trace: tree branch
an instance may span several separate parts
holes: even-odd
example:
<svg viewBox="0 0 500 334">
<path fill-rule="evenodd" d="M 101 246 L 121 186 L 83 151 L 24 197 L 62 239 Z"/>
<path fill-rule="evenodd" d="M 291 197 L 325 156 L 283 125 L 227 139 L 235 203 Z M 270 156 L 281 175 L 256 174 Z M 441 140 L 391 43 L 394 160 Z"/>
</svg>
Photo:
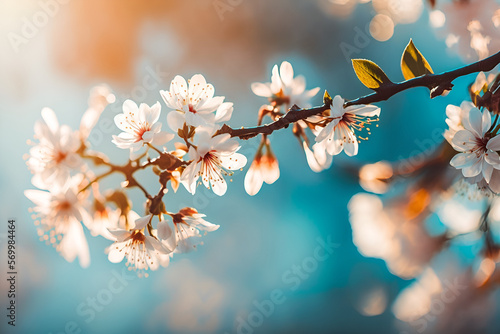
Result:
<svg viewBox="0 0 500 334">
<path fill-rule="evenodd" d="M 418 77 L 398 83 L 392 83 L 384 86 L 374 93 L 346 102 L 343 106 L 347 107 L 352 105 L 367 104 L 377 102 L 384 101 L 396 94 L 405 90 L 417 87 L 428 87 L 431 91 L 431 98 L 440 95 L 447 89 L 451 89 L 451 85 L 452 81 L 459 77 L 483 71 L 484 72 L 490 71 L 500 63 L 500 52 L 497 53 L 489 57 L 479 61 L 457 69 L 439 74 L 431 74 Z"/>
<path fill-rule="evenodd" d="M 224 124 L 220 130 L 215 135 L 227 133 L 231 135 L 231 137 L 238 137 L 241 139 L 249 139 L 258 135 L 259 134 L 264 134 L 268 135 L 277 130 L 288 127 L 292 123 L 302 120 L 314 115 L 319 114 L 330 108 L 330 106 L 324 105 L 306 109 L 302 109 L 295 105 L 294 104 L 284 116 L 273 122 L 268 124 L 254 127 L 246 128 L 234 129 Z"/>
<path fill-rule="evenodd" d="M 483 71 L 484 72 L 490 71 L 500 63 L 500 51 L 495 54 L 484 59 L 457 69 L 439 74 L 430 74 L 421 76 L 397 83 L 391 83 L 383 86 L 373 93 L 345 102 L 344 107 L 356 105 L 367 104 L 384 101 L 401 92 L 416 87 L 426 87 L 430 90 L 431 98 L 441 95 L 445 90 L 451 90 L 452 86 L 452 81 L 459 77 Z M 233 137 L 238 137 L 241 139 L 248 139 L 256 136 L 259 134 L 264 134 L 268 135 L 277 130 L 287 128 L 290 124 L 317 114 L 329 109 L 329 106 L 325 105 L 311 108 L 300 108 L 295 105 L 281 118 L 269 124 L 247 128 L 234 129 L 224 124 L 216 134 L 229 134 Z"/>
<path fill-rule="evenodd" d="M 102 155 L 93 155 L 85 152 L 86 148 L 83 143 L 78 152 L 82 158 L 90 159 L 97 165 L 104 165 L 110 168 L 108 171 L 103 174 L 98 176 L 82 189 L 80 192 L 88 189 L 90 185 L 101 179 L 114 173 L 120 173 L 124 175 L 125 179 L 128 183 L 125 187 L 138 187 L 148 199 L 152 200 L 154 198 L 148 192 L 137 180 L 133 175 L 133 174 L 139 170 L 144 169 L 150 166 L 157 166 L 164 170 L 173 170 L 182 165 L 186 165 L 186 162 L 167 152 L 162 152 L 155 148 L 154 146 L 150 145 L 153 149 L 159 153 L 159 157 L 153 159 L 149 159 L 146 163 L 140 165 L 139 160 L 145 155 L 143 155 L 138 159 L 132 161 L 130 160 L 124 165 L 117 165 L 110 162 L 108 158 Z"/>
</svg>

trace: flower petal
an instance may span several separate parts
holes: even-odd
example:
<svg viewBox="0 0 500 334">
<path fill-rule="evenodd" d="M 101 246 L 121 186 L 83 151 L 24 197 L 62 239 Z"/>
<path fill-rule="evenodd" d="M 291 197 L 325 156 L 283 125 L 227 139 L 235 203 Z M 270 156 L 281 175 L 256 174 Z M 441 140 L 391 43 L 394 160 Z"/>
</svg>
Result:
<svg viewBox="0 0 500 334">
<path fill-rule="evenodd" d="M 170 225 L 167 221 L 163 220 L 164 221 L 160 221 L 157 226 L 157 230 L 158 236 L 160 240 L 166 240 L 170 238 L 173 234 L 173 230 L 171 229 Z"/>
<path fill-rule="evenodd" d="M 59 124 L 56 115 L 52 109 L 48 108 L 43 108 L 41 112 L 42 117 L 49 129 L 52 133 L 56 133 L 59 127 Z"/>
<path fill-rule="evenodd" d="M 490 139 L 487 144 L 486 147 L 491 150 L 496 151 L 500 151 L 500 135 L 496 135 L 496 136 Z"/>
<path fill-rule="evenodd" d="M 263 180 L 257 161 L 254 160 L 248 171 L 245 176 L 244 183 L 244 187 L 246 192 L 251 196 L 253 196 L 259 192 L 263 184 Z"/>
<path fill-rule="evenodd" d="M 468 130 L 461 130 L 457 132 L 456 132 L 454 136 L 453 135 L 452 143 L 458 148 L 462 151 L 467 151 L 471 149 L 475 146 L 476 139 L 476 135 L 470 131 Z"/>
<path fill-rule="evenodd" d="M 138 229 L 139 230 L 144 228 L 151 220 L 153 215 L 151 214 L 145 216 L 135 220 L 135 225 L 131 228 L 136 229 Z"/>
<path fill-rule="evenodd" d="M 172 130 L 175 131 L 182 128 L 185 122 L 185 115 L 175 110 L 170 112 L 167 115 L 167 123 Z"/>
<path fill-rule="evenodd" d="M 153 145 L 163 145 L 173 139 L 175 136 L 176 135 L 165 132 L 159 132 L 154 135 L 152 142 Z"/>
<path fill-rule="evenodd" d="M 285 86 L 291 87 L 293 84 L 293 77 L 294 73 L 292 65 L 287 61 L 283 61 L 280 67 L 280 73 L 281 79 L 283 82 Z"/>
<path fill-rule="evenodd" d="M 464 120 L 464 127 L 478 137 L 482 137 L 482 115 L 478 108 L 472 108 L 469 113 L 469 117 L 465 119 Z"/>
<path fill-rule="evenodd" d="M 460 169 L 468 167 L 472 165 L 477 162 L 476 154 L 472 153 L 458 153 L 460 154 L 456 154 L 452 159 L 451 158 L 450 165 L 458 169 Z"/>
<path fill-rule="evenodd" d="M 258 96 L 265 97 L 271 97 L 272 95 L 271 89 L 270 88 L 270 84 L 268 84 L 255 82 L 251 84 L 251 88 L 254 94 Z"/>
</svg>

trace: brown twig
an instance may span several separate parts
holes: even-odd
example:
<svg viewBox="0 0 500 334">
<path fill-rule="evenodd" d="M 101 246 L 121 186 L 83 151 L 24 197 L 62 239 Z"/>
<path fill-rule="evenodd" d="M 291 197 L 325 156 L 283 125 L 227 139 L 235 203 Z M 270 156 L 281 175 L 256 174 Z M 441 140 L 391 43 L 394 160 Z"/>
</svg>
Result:
<svg viewBox="0 0 500 334">
<path fill-rule="evenodd" d="M 452 81 L 459 77 L 483 71 L 484 72 L 490 71 L 500 63 L 500 52 L 497 53 L 487 58 L 457 69 L 439 74 L 430 74 L 421 76 L 397 83 L 390 83 L 383 86 L 373 93 L 351 100 L 345 102 L 344 107 L 356 105 L 367 104 L 384 101 L 401 92 L 412 88 L 421 87 L 425 87 L 429 89 L 431 94 L 431 98 L 441 95 L 447 90 L 451 90 L 452 86 Z M 325 105 L 311 108 L 300 108 L 295 105 L 281 118 L 271 123 L 259 126 L 247 128 L 234 129 L 224 124 L 217 134 L 229 134 L 233 137 L 238 137 L 241 139 L 248 139 L 254 137 L 259 134 L 264 134 L 268 135 L 277 130 L 287 128 L 290 124 L 321 113 L 329 109 L 329 105 Z"/>
<path fill-rule="evenodd" d="M 238 137 L 241 139 L 248 139 L 256 136 L 259 134 L 264 134 L 269 135 L 273 132 L 280 129 L 287 128 L 290 124 L 307 118 L 314 115 L 319 114 L 329 109 L 331 106 L 324 105 L 307 109 L 302 109 L 295 105 L 294 104 L 284 116 L 273 122 L 268 124 L 249 128 L 232 129 L 232 128 L 224 124 L 217 134 L 222 134 L 227 133 L 231 135 L 231 137 Z"/>
<path fill-rule="evenodd" d="M 163 169 L 174 169 L 187 163 L 167 152 L 161 152 L 153 146 L 149 146 L 159 153 L 159 157 L 149 160 L 143 164 L 139 164 L 139 160 L 129 161 L 124 165 L 117 165 L 109 162 L 108 158 L 102 155 L 95 155 L 85 152 L 86 149 L 84 145 L 78 151 L 82 158 L 90 159 L 97 165 L 104 165 L 110 168 L 108 171 L 98 176 L 85 187 L 81 191 L 85 190 L 92 184 L 101 179 L 114 173 L 120 173 L 124 175 L 127 182 L 126 187 L 138 187 L 148 199 L 152 200 L 153 196 L 141 185 L 133 175 L 133 174 L 139 170 L 144 169 L 150 166 L 157 166 Z"/>
</svg>

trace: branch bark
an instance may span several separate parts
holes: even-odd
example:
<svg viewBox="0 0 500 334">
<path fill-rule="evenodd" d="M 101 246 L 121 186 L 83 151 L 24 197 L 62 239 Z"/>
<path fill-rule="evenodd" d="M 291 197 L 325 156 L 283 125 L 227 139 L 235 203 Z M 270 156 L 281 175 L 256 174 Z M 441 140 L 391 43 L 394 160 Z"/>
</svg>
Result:
<svg viewBox="0 0 500 334">
<path fill-rule="evenodd" d="M 487 58 L 454 70 L 441 73 L 421 76 L 397 83 L 391 83 L 383 86 L 373 93 L 351 100 L 345 102 L 344 107 L 356 105 L 367 104 L 384 101 L 401 92 L 410 89 L 418 87 L 426 87 L 430 90 L 431 98 L 441 95 L 446 90 L 451 90 L 452 86 L 452 81 L 459 77 L 483 71 L 484 72 L 490 71 L 500 63 L 500 51 L 495 54 Z M 248 139 L 256 136 L 259 134 L 264 134 L 268 135 L 277 130 L 287 128 L 290 124 L 317 114 L 329 109 L 329 105 L 325 105 L 311 108 L 300 108 L 295 105 L 281 118 L 271 123 L 259 126 L 246 128 L 234 129 L 224 124 L 217 134 L 229 134 L 233 137 L 237 137 L 241 139 Z"/>
</svg>

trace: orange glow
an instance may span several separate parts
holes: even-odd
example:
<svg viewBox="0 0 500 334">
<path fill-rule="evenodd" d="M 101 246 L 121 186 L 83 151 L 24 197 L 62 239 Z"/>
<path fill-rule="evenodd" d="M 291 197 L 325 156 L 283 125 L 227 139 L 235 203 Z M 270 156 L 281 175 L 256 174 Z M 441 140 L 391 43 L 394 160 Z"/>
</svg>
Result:
<svg viewBox="0 0 500 334">
<path fill-rule="evenodd" d="M 430 202 L 430 195 L 427 190 L 422 188 L 417 191 L 411 195 L 407 206 L 405 211 L 405 215 L 407 219 L 411 220 L 417 217 L 426 209 Z"/>
</svg>

